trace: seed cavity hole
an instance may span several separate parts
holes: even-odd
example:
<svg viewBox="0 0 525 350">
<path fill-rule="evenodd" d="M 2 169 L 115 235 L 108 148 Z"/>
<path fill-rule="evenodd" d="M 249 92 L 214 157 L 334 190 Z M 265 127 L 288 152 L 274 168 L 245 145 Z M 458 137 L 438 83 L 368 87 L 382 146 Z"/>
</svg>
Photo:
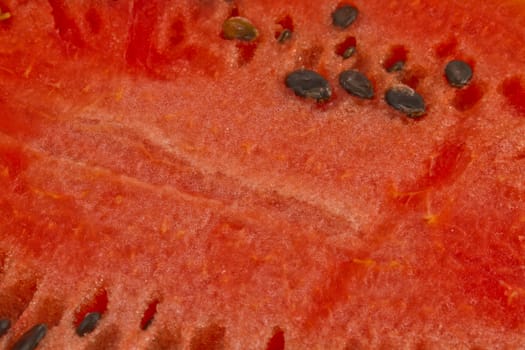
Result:
<svg viewBox="0 0 525 350">
<path fill-rule="evenodd" d="M 338 44 L 335 49 L 335 53 L 345 59 L 349 58 L 354 55 L 357 49 L 357 42 L 355 37 L 353 36 L 348 36 L 345 40 Z"/>
<path fill-rule="evenodd" d="M 482 88 L 477 84 L 473 83 L 462 89 L 456 91 L 452 103 L 455 109 L 459 111 L 466 111 L 471 109 L 483 98 L 484 92 Z"/>
<path fill-rule="evenodd" d="M 76 47 L 80 48 L 84 47 L 85 43 L 82 33 L 74 18 L 68 13 L 67 8 L 66 2 L 59 0 L 48 0 L 48 2 L 51 7 L 55 26 L 61 39 L 65 42 L 71 44 Z"/>
<path fill-rule="evenodd" d="M 409 69 L 404 71 L 401 78 L 401 82 L 406 85 L 412 88 L 413 89 L 417 89 L 420 83 L 426 76 L 426 71 L 423 67 L 419 66 L 413 66 Z"/>
<path fill-rule="evenodd" d="M 6 29 L 10 27 L 11 23 L 12 14 L 9 8 L 3 4 L 1 4 L 0 9 L 0 28 L 6 28 Z"/>
<path fill-rule="evenodd" d="M 284 332 L 280 327 L 276 326 L 273 330 L 273 334 L 271 338 L 269 340 L 266 347 L 266 350 L 284 350 L 285 348 L 285 339 Z"/>
<path fill-rule="evenodd" d="M 0 275 L 4 273 L 5 269 L 7 255 L 2 251 L 0 251 Z"/>
<path fill-rule="evenodd" d="M 108 294 L 105 288 L 97 291 L 90 301 L 80 306 L 78 310 L 75 315 L 74 324 L 76 332 L 79 336 L 83 336 L 89 333 L 94 330 L 99 320 L 107 310 L 108 302 Z"/>
<path fill-rule="evenodd" d="M 152 323 L 157 312 L 157 307 L 159 303 L 159 300 L 155 300 L 151 302 L 150 302 L 147 307 L 143 314 L 143 316 L 140 323 L 140 327 L 142 330 L 146 330 Z"/>
<path fill-rule="evenodd" d="M 521 77 L 517 76 L 513 76 L 506 79 L 502 82 L 500 91 L 507 101 L 521 116 L 525 116 L 525 83 L 523 83 Z"/>
<path fill-rule="evenodd" d="M 236 45 L 238 52 L 238 64 L 239 66 L 243 66 L 247 64 L 254 58 L 257 47 L 257 43 L 255 42 L 241 42 L 241 41 L 236 43 Z"/>
<path fill-rule="evenodd" d="M 436 45 L 435 49 L 435 53 L 437 57 L 442 59 L 448 57 L 449 57 L 455 54 L 458 43 L 457 39 L 455 37 L 451 37 L 451 38 Z"/>
<path fill-rule="evenodd" d="M 85 315 L 83 320 L 81 322 L 76 329 L 76 331 L 77 335 L 81 337 L 94 331 L 98 323 L 102 316 L 100 312 L 90 312 Z"/>
<path fill-rule="evenodd" d="M 240 16 L 240 12 L 238 7 L 234 4 L 232 7 L 232 8 L 230 12 L 230 17 L 236 17 Z"/>
<path fill-rule="evenodd" d="M 169 40 L 170 44 L 174 47 L 177 46 L 183 42 L 185 38 L 186 34 L 185 21 L 181 18 L 175 18 L 172 22 L 170 28 L 170 32 Z"/>
<path fill-rule="evenodd" d="M 97 33 L 98 35 L 101 30 L 102 26 L 102 20 L 98 12 L 95 8 L 91 7 L 85 14 L 85 19 L 89 27 L 89 29 L 91 33 L 96 35 Z"/>
<path fill-rule="evenodd" d="M 237 14 L 237 16 L 230 17 L 223 22 L 221 37 L 227 40 L 236 40 L 236 46 L 238 54 L 238 65 L 243 66 L 250 62 L 254 58 L 257 47 L 257 40 L 259 33 L 257 29 L 250 20 Z"/>
<path fill-rule="evenodd" d="M 292 38 L 294 30 L 294 26 L 292 18 L 288 15 L 287 15 L 275 22 L 278 28 L 275 32 L 275 38 L 280 44 L 284 43 L 288 41 Z"/>
<path fill-rule="evenodd" d="M 391 47 L 390 51 L 383 63 L 384 69 L 388 72 L 395 72 L 403 70 L 406 64 L 408 56 L 408 50 L 402 45 L 396 45 Z"/>
</svg>

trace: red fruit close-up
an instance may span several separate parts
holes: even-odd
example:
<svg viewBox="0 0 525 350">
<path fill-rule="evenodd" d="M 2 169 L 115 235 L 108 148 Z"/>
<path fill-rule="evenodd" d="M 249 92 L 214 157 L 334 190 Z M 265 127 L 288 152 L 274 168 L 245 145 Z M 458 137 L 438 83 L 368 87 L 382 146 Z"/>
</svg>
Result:
<svg viewBox="0 0 525 350">
<path fill-rule="evenodd" d="M 0 0 L 0 349 L 135 349 L 139 350 L 290 349 L 523 349 L 525 345 L 525 2 L 521 0 L 462 1 L 440 0 L 392 1 L 221 0 Z"/>
</svg>

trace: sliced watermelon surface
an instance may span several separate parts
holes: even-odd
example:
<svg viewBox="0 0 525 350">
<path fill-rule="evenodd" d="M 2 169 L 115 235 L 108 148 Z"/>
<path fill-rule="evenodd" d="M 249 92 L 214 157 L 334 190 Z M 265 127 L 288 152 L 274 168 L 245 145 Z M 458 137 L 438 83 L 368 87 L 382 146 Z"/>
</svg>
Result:
<svg viewBox="0 0 525 350">
<path fill-rule="evenodd" d="M 11 349 L 32 326 L 45 324 L 47 330 L 37 349 L 517 349 L 525 345 L 525 4 L 518 1 L 352 1 L 359 15 L 348 28 L 334 26 L 332 13 L 344 4 L 337 2 L 278 1 L 158 0 L 113 1 L 5 0 L 0 2 L 0 288 L 0 318 L 12 323 L 0 340 L 0 347 Z M 331 95 L 325 102 L 298 96 L 284 83 L 287 75 L 300 68 L 319 72 L 330 85 Z M 399 83 L 411 87 L 425 99 L 425 115 L 413 119 L 386 104 L 384 92 Z M 339 74 L 346 69 L 357 69 L 370 79 L 375 97 L 364 100 L 349 94 L 338 84 Z M 451 87 L 445 76 L 446 63 L 458 59 L 470 64 L 474 76 L 464 88 Z M 247 40 L 228 37 L 241 29 L 257 35 Z M 241 17 L 241 27 L 225 27 L 225 21 Z M 349 58 L 341 57 L 350 44 L 356 49 Z"/>
</svg>

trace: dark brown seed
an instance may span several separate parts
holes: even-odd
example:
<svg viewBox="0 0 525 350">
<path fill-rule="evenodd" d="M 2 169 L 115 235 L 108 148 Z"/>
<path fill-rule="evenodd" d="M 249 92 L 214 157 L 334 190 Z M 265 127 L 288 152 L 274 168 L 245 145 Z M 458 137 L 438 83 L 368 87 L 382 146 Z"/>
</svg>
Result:
<svg viewBox="0 0 525 350">
<path fill-rule="evenodd" d="M 96 328 L 97 324 L 101 317 L 101 313 L 97 312 L 89 312 L 91 313 L 86 314 L 84 318 L 76 330 L 77 335 L 81 336 L 81 337 L 85 335 L 86 334 L 90 333 Z"/>
<path fill-rule="evenodd" d="M 277 39 L 279 43 L 283 43 L 291 39 L 292 35 L 292 31 L 288 29 L 284 29 L 280 34 L 278 38 Z"/>
<path fill-rule="evenodd" d="M 342 28 L 346 28 L 352 24 L 356 20 L 358 15 L 358 11 L 356 7 L 349 5 L 345 5 L 337 8 L 332 14 L 332 22 L 334 26 Z"/>
<path fill-rule="evenodd" d="M 393 72 L 395 72 L 403 70 L 405 63 L 404 61 L 397 61 L 389 67 L 388 67 L 387 71 L 390 73 Z"/>
<path fill-rule="evenodd" d="M 331 89 L 327 80 L 316 72 L 304 69 L 300 69 L 293 72 L 288 75 L 285 80 L 286 86 L 293 90 L 295 94 L 301 97 L 314 99 L 318 101 L 328 100 L 331 95 Z"/>
<path fill-rule="evenodd" d="M 26 332 L 26 333 L 21 336 L 12 348 L 12 350 L 33 350 L 37 347 L 39 343 L 45 336 L 47 332 L 47 326 L 44 324 L 37 324 Z"/>
<path fill-rule="evenodd" d="M 254 41 L 258 36 L 258 32 L 254 25 L 247 19 L 243 17 L 231 17 L 224 21 L 222 29 L 224 38 L 231 40 L 237 39 L 243 41 Z"/>
<path fill-rule="evenodd" d="M 7 333 L 11 326 L 11 323 L 9 319 L 0 319 L 0 337 L 1 337 Z"/>
<path fill-rule="evenodd" d="M 457 60 L 453 60 L 448 63 L 445 69 L 445 74 L 449 83 L 451 86 L 460 88 L 468 84 L 472 77 L 473 73 L 472 69 L 469 64 L 463 61 Z"/>
<path fill-rule="evenodd" d="M 400 111 L 404 113 L 409 117 L 413 118 L 417 118 L 422 116 L 426 113 L 425 107 L 425 103 L 422 96 L 409 87 L 404 85 L 397 85 L 387 90 L 385 94 L 385 99 L 388 104 L 395 109 Z"/>
<path fill-rule="evenodd" d="M 356 70 L 344 70 L 339 76 L 339 82 L 342 87 L 349 93 L 358 97 L 365 99 L 369 99 L 373 98 L 374 94 L 374 90 L 372 85 L 369 79 L 365 75 L 360 72 Z"/>
</svg>

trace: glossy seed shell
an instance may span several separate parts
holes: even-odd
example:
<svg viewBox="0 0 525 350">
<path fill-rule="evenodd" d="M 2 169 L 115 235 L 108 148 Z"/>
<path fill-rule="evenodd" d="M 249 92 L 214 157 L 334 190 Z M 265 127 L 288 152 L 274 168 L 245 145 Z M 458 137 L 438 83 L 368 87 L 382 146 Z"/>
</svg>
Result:
<svg viewBox="0 0 525 350">
<path fill-rule="evenodd" d="M 293 90 L 296 95 L 301 97 L 314 99 L 318 101 L 321 101 L 329 99 L 331 95 L 331 89 L 327 80 L 316 72 L 310 70 L 303 69 L 297 70 L 289 74 L 286 78 L 285 82 L 287 87 Z"/>
<path fill-rule="evenodd" d="M 386 91 L 385 95 L 385 99 L 388 104 L 395 109 L 404 113 L 409 117 L 413 118 L 417 118 L 423 116 L 426 112 L 426 108 L 425 103 L 422 96 L 409 87 L 404 85 L 399 85 L 391 88 Z"/>
<path fill-rule="evenodd" d="M 374 90 L 372 85 L 369 79 L 365 75 L 360 72 L 356 70 L 344 70 L 339 76 L 339 82 L 342 87 L 349 93 L 355 96 L 365 99 L 369 99 L 373 98 L 374 94 Z"/>
<path fill-rule="evenodd" d="M 358 11 L 356 7 L 349 5 L 345 5 L 337 8 L 332 14 L 332 22 L 334 26 L 338 27 L 343 29 L 348 27 L 356 20 L 358 15 Z"/>
<path fill-rule="evenodd" d="M 76 331 L 77 335 L 81 336 L 81 337 L 87 334 L 92 332 L 96 327 L 102 315 L 98 312 L 92 312 L 87 314 L 86 314 L 84 318 L 77 328 Z"/>
<path fill-rule="evenodd" d="M 457 60 L 453 60 L 448 63 L 445 69 L 445 74 L 448 81 L 451 86 L 460 88 L 468 84 L 472 78 L 473 74 L 472 69 L 469 64 L 463 61 Z"/>
<path fill-rule="evenodd" d="M 0 319 L 0 337 L 1 337 L 7 333 L 11 326 L 11 323 L 9 319 Z"/>
<path fill-rule="evenodd" d="M 243 17 L 231 17 L 224 21 L 222 29 L 224 38 L 231 40 L 254 41 L 258 36 L 258 31 L 252 23 L 247 19 Z"/>
<path fill-rule="evenodd" d="M 39 343 L 45 336 L 47 332 L 47 326 L 44 324 L 37 324 L 26 332 L 26 333 L 21 336 L 12 348 L 12 350 L 33 350 L 37 347 Z"/>
</svg>

